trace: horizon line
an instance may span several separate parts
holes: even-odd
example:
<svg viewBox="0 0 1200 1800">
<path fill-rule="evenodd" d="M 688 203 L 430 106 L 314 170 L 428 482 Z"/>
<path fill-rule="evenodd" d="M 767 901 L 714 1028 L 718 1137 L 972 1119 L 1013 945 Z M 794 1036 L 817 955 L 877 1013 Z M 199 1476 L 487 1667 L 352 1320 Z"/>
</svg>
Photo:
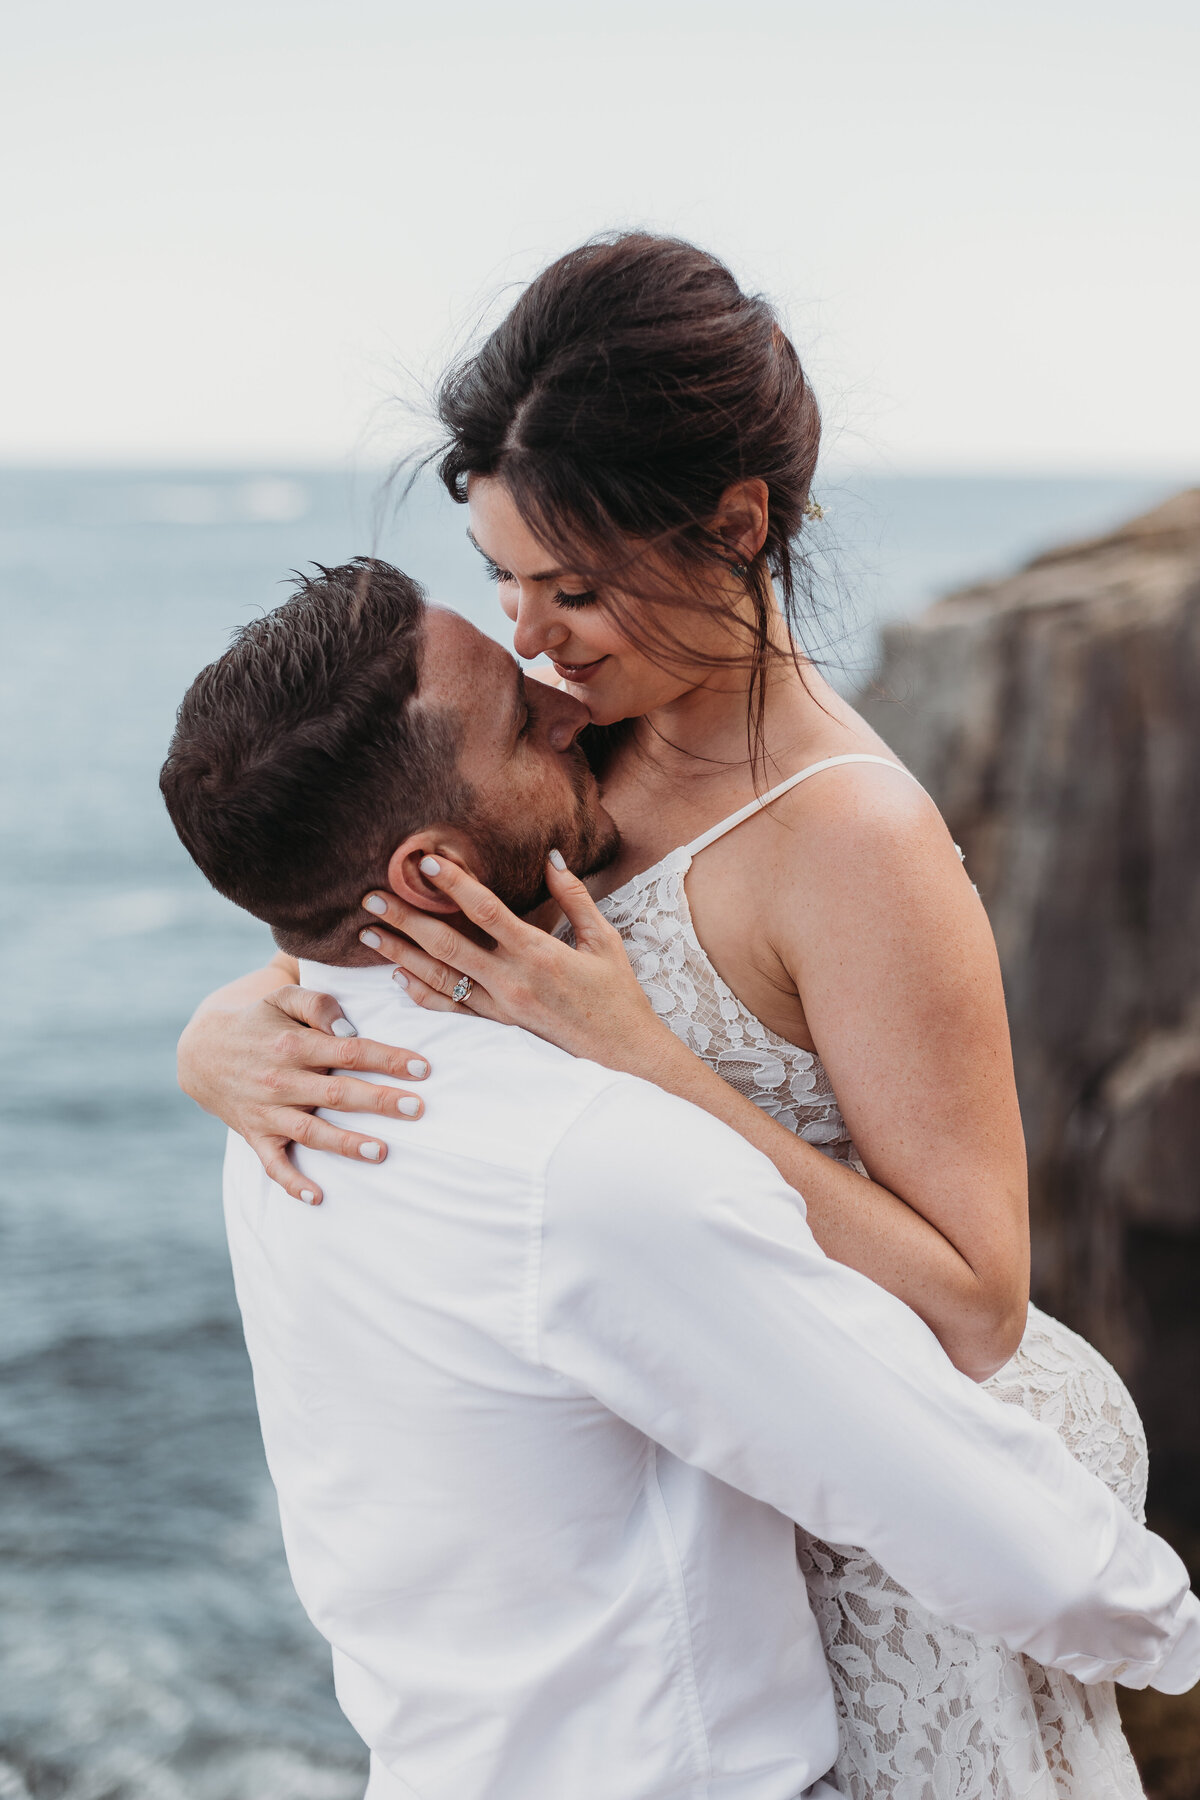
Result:
<svg viewBox="0 0 1200 1800">
<path fill-rule="evenodd" d="M 195 458 L 152 456 L 142 459 L 120 457 L 15 457 L 0 453 L 0 476 L 12 474 L 210 477 L 271 474 L 293 477 L 336 475 L 386 477 L 396 465 L 392 462 L 331 457 L 327 459 L 250 455 L 245 458 L 200 456 Z M 858 462 L 836 462 L 818 470 L 818 482 L 863 478 L 947 480 L 1020 480 L 1171 481 L 1189 485 L 1200 484 L 1200 457 L 1193 463 L 1051 463 L 977 462 L 921 460 L 905 463 L 877 458 Z"/>
</svg>

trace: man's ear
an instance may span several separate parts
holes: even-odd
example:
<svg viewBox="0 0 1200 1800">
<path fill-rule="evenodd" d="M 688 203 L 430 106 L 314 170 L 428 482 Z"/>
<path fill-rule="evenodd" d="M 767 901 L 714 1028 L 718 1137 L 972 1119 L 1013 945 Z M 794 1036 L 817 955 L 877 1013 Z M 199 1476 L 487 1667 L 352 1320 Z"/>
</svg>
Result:
<svg viewBox="0 0 1200 1800">
<path fill-rule="evenodd" d="M 732 484 L 723 493 L 709 528 L 728 549 L 732 557 L 741 562 L 751 563 L 761 550 L 766 539 L 769 521 L 769 493 L 765 482 L 759 478 L 749 478 Z"/>
<path fill-rule="evenodd" d="M 464 834 L 450 828 L 432 827 L 410 835 L 393 853 L 388 863 L 387 882 L 392 892 L 407 904 L 427 912 L 448 915 L 459 911 L 454 902 L 427 879 L 419 867 L 424 857 L 444 855 L 470 870 L 473 862 L 471 843 Z"/>
</svg>

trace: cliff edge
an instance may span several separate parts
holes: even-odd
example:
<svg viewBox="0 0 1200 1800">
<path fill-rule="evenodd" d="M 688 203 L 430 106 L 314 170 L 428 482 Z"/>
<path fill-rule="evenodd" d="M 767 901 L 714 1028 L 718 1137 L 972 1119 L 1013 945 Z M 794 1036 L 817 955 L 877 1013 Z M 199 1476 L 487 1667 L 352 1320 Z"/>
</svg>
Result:
<svg viewBox="0 0 1200 1800">
<path fill-rule="evenodd" d="M 1200 1391 L 1200 883 L 1200 490 L 1194 488 L 1108 535 L 1043 554 L 1013 576 L 957 592 L 885 634 L 881 673 L 860 707 L 940 804 L 988 908 L 1003 966 L 1030 1163 L 1035 1299 L 1101 1346 L 1129 1379 L 1147 1417 L 1159 1495 L 1200 1524 L 1200 1440 L 1187 1396 Z"/>
</svg>

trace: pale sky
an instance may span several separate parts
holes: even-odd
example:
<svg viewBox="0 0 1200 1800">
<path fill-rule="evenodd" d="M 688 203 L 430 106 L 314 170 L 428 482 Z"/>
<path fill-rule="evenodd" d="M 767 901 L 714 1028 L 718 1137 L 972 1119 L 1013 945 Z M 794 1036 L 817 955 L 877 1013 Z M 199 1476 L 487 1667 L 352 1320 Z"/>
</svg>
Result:
<svg viewBox="0 0 1200 1800">
<path fill-rule="evenodd" d="M 476 319 L 557 253 L 604 227 L 643 224 L 696 239 L 779 302 L 825 405 L 832 459 L 902 470 L 1144 472 L 1200 479 L 1200 5 L 1183 0 L 611 0 L 606 4 L 382 0 L 7 0 L 0 44 L 0 216 L 6 272 L 0 291 L 0 460 L 11 462 L 333 463 L 386 459 L 405 427 L 389 401 L 407 370 L 431 376 Z"/>
</svg>

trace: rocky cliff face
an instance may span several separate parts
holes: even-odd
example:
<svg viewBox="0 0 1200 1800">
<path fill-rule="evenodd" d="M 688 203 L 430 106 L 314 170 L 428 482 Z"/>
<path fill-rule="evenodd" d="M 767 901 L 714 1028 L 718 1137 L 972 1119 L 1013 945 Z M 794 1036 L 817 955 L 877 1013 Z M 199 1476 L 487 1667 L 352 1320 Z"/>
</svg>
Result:
<svg viewBox="0 0 1200 1800">
<path fill-rule="evenodd" d="M 1130 1379 L 1148 1420 L 1160 1500 L 1200 1524 L 1200 852 L 1200 490 L 1191 490 L 1106 537 L 1042 555 L 1012 578 L 958 592 L 886 634 L 882 671 L 862 710 L 936 797 L 992 917 L 1004 972 L 1030 1162 L 1035 1299 L 1098 1343 Z"/>
</svg>

